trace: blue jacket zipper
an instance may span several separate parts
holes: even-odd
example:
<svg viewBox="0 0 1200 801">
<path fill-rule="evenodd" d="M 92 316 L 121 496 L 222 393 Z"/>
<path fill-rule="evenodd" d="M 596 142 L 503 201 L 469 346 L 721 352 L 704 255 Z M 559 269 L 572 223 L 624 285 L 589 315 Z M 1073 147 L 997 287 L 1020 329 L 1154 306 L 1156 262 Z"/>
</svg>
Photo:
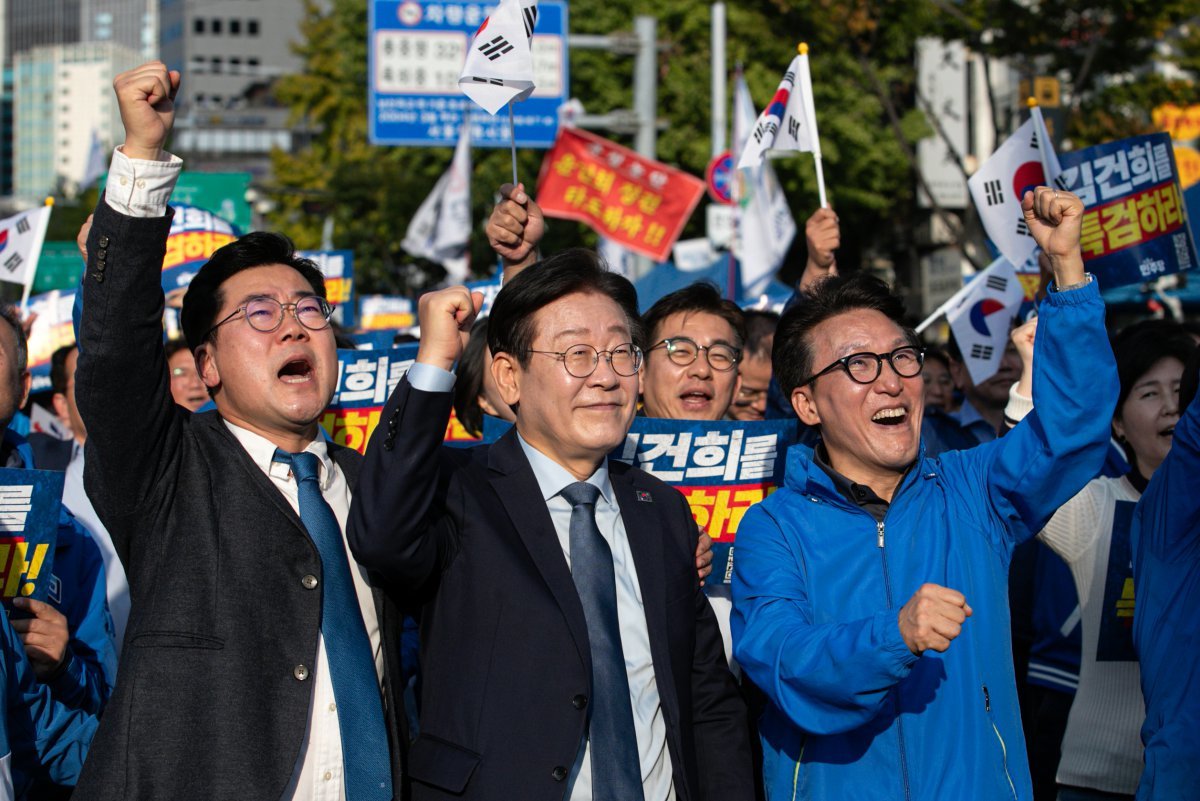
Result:
<svg viewBox="0 0 1200 801">
<path fill-rule="evenodd" d="M 904 791 L 905 801 L 910 801 L 910 791 L 907 768 L 906 752 L 903 731 L 903 724 L 899 712 L 899 693 L 898 688 L 893 691 L 897 703 L 896 726 L 898 743 L 900 770 Z M 890 578 L 885 550 L 885 522 L 881 519 L 877 524 L 877 541 L 882 563 L 886 602 L 889 609 L 893 607 L 892 594 L 890 584 Z"/>
</svg>

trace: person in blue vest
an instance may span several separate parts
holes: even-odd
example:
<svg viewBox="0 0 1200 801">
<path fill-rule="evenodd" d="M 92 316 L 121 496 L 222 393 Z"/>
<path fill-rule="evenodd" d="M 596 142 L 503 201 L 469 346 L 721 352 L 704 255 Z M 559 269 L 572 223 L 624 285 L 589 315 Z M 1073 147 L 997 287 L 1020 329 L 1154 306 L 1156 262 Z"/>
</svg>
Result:
<svg viewBox="0 0 1200 801">
<path fill-rule="evenodd" d="M 29 783 L 33 777 L 64 787 L 74 785 L 88 751 L 97 723 L 95 716 L 82 710 L 69 708 L 54 699 L 45 685 L 39 681 L 6 614 L 0 612 L 0 683 L 4 696 L 4 715 L 0 717 L 0 801 L 7 801 L 24 796 L 29 790 Z"/>
<path fill-rule="evenodd" d="M 923 407 L 922 352 L 914 332 L 903 326 L 904 304 L 880 280 L 861 274 L 819 284 L 806 303 L 785 314 L 776 335 L 775 372 L 802 422 L 820 429 L 821 441 L 815 449 L 797 445 L 789 451 L 786 485 L 747 512 L 739 529 L 732 589 L 734 652 L 743 670 L 771 699 L 760 725 L 768 797 L 803 799 L 890 798 L 1028 801 L 1032 792 L 1017 701 L 1008 616 L 1007 573 L 1013 547 L 1035 534 L 1056 509 L 1095 476 L 1103 460 L 1117 393 L 1116 371 L 1104 326 L 1104 308 L 1096 281 L 1085 273 L 1080 246 L 1083 203 L 1071 193 L 1040 187 L 1023 197 L 1024 221 L 1054 265 L 1056 289 L 1043 304 L 1035 381 L 1039 406 L 1025 422 L 996 442 L 930 459 L 920 451 Z"/>
<path fill-rule="evenodd" d="M 1136 793 L 1137 801 L 1169 801 L 1196 797 L 1200 781 L 1200 616 L 1200 491 L 1200 402 L 1196 388 L 1200 374 L 1200 349 L 1189 358 L 1180 383 L 1178 408 L 1185 410 L 1173 429 L 1171 449 L 1153 475 L 1135 509 L 1131 533 L 1133 575 L 1137 596 L 1132 638 L 1141 666 L 1141 685 L 1146 705 L 1146 718 L 1141 733 L 1146 764 Z"/>
</svg>

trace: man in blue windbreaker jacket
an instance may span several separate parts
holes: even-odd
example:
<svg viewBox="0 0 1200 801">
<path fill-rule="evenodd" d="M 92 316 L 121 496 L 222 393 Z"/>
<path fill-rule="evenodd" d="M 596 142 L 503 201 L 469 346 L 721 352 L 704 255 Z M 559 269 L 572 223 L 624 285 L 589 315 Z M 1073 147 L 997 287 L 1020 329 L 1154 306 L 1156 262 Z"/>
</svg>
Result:
<svg viewBox="0 0 1200 801">
<path fill-rule="evenodd" d="M 930 460 L 919 449 L 923 409 L 922 356 L 914 332 L 902 327 L 903 305 L 879 280 L 863 276 L 832 279 L 784 317 L 776 334 L 774 369 L 802 422 L 820 427 L 822 441 L 815 450 L 797 446 L 789 452 L 785 487 L 748 512 L 739 528 L 732 584 L 734 656 L 770 700 L 760 726 L 769 799 L 969 799 L 976 801 L 1031 799 L 1031 786 L 1015 688 L 1006 577 L 1013 547 L 1034 535 L 1055 510 L 1097 474 L 1105 456 L 1117 393 L 1115 364 L 1104 329 L 1104 309 L 1096 282 L 1085 273 L 1079 245 L 1083 204 L 1071 194 L 1042 187 L 1023 197 L 1024 222 L 1054 265 L 1056 288 L 1041 306 L 1034 385 L 1037 411 L 1000 440 Z"/>
</svg>

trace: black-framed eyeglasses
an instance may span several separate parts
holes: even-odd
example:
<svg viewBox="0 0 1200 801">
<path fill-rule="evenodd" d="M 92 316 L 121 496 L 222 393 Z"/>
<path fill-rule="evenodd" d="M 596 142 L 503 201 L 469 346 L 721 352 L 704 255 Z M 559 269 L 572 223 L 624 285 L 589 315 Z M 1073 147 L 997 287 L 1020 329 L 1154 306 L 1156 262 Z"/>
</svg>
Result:
<svg viewBox="0 0 1200 801">
<path fill-rule="evenodd" d="M 665 338 L 650 348 L 651 351 L 665 347 L 669 360 L 679 366 L 687 366 L 695 362 L 700 352 L 704 351 L 707 362 L 712 369 L 721 372 L 733 370 L 741 359 L 742 351 L 729 345 L 718 343 L 704 347 L 687 337 Z"/>
<path fill-rule="evenodd" d="M 216 329 L 235 318 L 239 313 L 244 315 L 245 319 L 252 328 L 263 333 L 269 333 L 278 329 L 284 318 L 285 310 L 290 309 L 300 324 L 309 330 L 316 331 L 327 328 L 334 308 L 328 301 L 317 296 L 307 296 L 293 303 L 281 303 L 273 298 L 267 297 L 254 298 L 236 309 L 225 318 L 213 325 L 206 333 L 202 340 L 207 340 Z"/>
<path fill-rule="evenodd" d="M 885 354 L 866 352 L 856 353 L 840 358 L 825 368 L 800 382 L 799 386 L 807 385 L 818 378 L 840 368 L 845 370 L 851 379 L 860 384 L 871 384 L 881 375 L 883 361 L 887 361 L 898 376 L 905 378 L 915 377 L 921 373 L 926 349 L 922 347 L 904 346 Z"/>
<path fill-rule="evenodd" d="M 615 373 L 626 377 L 634 375 L 641 369 L 643 354 L 640 348 L 632 343 L 624 343 L 607 350 L 599 350 L 590 345 L 584 344 L 573 345 L 561 352 L 530 349 L 527 352 L 554 356 L 563 363 L 565 370 L 572 376 L 578 378 L 586 378 L 594 373 L 598 365 L 600 356 L 604 355 Z"/>
</svg>

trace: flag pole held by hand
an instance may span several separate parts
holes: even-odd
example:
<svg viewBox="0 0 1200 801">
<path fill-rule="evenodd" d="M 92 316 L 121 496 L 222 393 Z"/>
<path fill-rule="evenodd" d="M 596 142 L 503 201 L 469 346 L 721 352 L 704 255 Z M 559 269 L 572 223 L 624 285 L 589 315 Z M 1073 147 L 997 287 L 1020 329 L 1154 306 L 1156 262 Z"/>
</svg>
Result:
<svg viewBox="0 0 1200 801">
<path fill-rule="evenodd" d="M 802 80 L 802 92 L 804 108 L 812 134 L 812 146 L 820 207 L 828 208 L 823 172 L 822 159 L 815 110 L 815 105 L 812 93 L 811 77 L 808 64 L 808 44 L 803 42 L 796 47 L 801 58 Z"/>
<path fill-rule="evenodd" d="M 515 140 L 515 126 L 513 105 L 513 101 L 509 100 L 508 106 L 510 129 L 511 160 L 512 170 L 512 181 L 514 186 L 518 185 L 517 154 Z"/>
</svg>

